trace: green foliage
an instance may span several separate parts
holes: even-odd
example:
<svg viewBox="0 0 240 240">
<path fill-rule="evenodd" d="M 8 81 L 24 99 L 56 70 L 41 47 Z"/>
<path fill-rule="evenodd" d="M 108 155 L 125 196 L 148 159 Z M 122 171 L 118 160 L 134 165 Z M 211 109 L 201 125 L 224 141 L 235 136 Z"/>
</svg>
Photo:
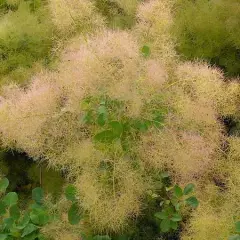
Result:
<svg viewBox="0 0 240 240">
<path fill-rule="evenodd" d="M 65 192 L 65 197 L 72 202 L 72 204 L 68 212 L 68 218 L 69 222 L 71 225 L 75 225 L 79 223 L 82 218 L 81 214 L 81 210 L 78 205 L 77 199 L 77 192 L 76 188 L 72 185 L 70 185 L 66 187 Z"/>
<path fill-rule="evenodd" d="M 28 240 L 39 240 L 44 238 L 40 232 L 40 228 L 45 225 L 49 223 L 50 219 L 46 208 L 43 204 L 43 190 L 40 188 L 35 188 L 32 192 L 33 200 L 36 202 L 30 206 L 29 209 L 25 210 L 24 212 L 19 210 L 18 203 L 18 195 L 14 192 L 10 192 L 3 196 L 0 202 L 0 239 L 5 240 L 23 239 Z M 1 194 L 5 192 L 9 184 L 8 180 L 5 178 L 0 181 L 0 186 L 2 186 L 0 190 Z"/>
<path fill-rule="evenodd" d="M 0 183 L 0 191 L 3 192 L 6 190 L 9 184 L 9 182 L 7 178 L 3 178 Z"/>
<path fill-rule="evenodd" d="M 109 0 L 95 0 L 95 5 L 99 10 L 103 16 L 105 16 L 108 22 L 109 27 L 115 28 L 119 28 L 124 29 L 131 28 L 134 24 L 136 20 L 135 19 L 135 15 L 130 14 L 125 11 L 124 10 L 117 2 Z"/>
<path fill-rule="evenodd" d="M 211 63 L 219 66 L 225 70 L 230 75 L 240 75 L 240 32 L 239 28 L 240 22 L 240 9 L 238 0 L 228 0 L 230 1 L 221 0 L 217 1 L 213 0 L 198 0 L 194 1 L 190 0 L 180 0 L 178 5 L 176 8 L 176 15 L 175 20 L 174 33 L 177 38 L 178 44 L 177 50 L 188 59 L 200 59 L 207 60 Z"/>
<path fill-rule="evenodd" d="M 1 63 L 0 68 L 0 75 L 5 75 L 10 73 L 19 69 L 30 69 L 35 62 L 41 62 L 44 64 L 48 63 L 50 59 L 50 52 L 52 45 L 52 34 L 51 23 L 46 21 L 47 16 L 38 10 L 42 4 L 40 0 L 32 0 L 28 2 L 21 2 L 15 11 L 7 11 L 0 19 L 0 59 Z"/>
<path fill-rule="evenodd" d="M 228 240 L 240 240 L 240 221 L 239 221 L 235 223 L 235 233 L 237 234 L 235 234 L 231 236 L 230 236 Z"/>
<path fill-rule="evenodd" d="M 154 194 L 153 196 L 158 199 L 159 197 L 160 201 L 161 210 L 160 212 L 156 212 L 154 216 L 159 222 L 160 220 L 160 228 L 161 232 L 165 233 L 174 230 L 174 231 L 178 229 L 179 225 L 179 224 L 182 220 L 183 219 L 181 213 L 182 208 L 188 205 L 192 208 L 197 208 L 199 204 L 198 199 L 194 196 L 189 196 L 194 190 L 195 187 L 194 184 L 190 183 L 183 189 L 180 186 L 176 185 L 169 187 L 165 187 L 164 196 L 159 194 Z"/>
<path fill-rule="evenodd" d="M 54 197 L 58 197 L 61 194 L 64 183 L 64 179 L 60 171 L 57 171 L 53 169 L 49 169 L 46 165 L 42 164 L 41 165 L 41 175 L 40 172 L 40 168 L 38 164 L 33 163 L 29 169 L 28 168 L 27 175 L 28 177 L 30 182 L 32 182 L 32 185 L 37 185 L 39 184 L 40 174 L 42 177 L 42 183 L 41 185 L 44 190 L 45 194 L 46 193 L 52 194 Z"/>
<path fill-rule="evenodd" d="M 144 57 L 146 57 L 150 56 L 151 52 L 149 47 L 145 45 L 144 45 L 141 50 L 142 53 Z"/>
<path fill-rule="evenodd" d="M 119 141 L 124 151 L 129 151 L 134 144 L 135 144 L 141 133 L 148 131 L 151 127 L 161 129 L 163 125 L 165 118 L 166 111 L 164 109 L 157 111 L 152 111 L 152 118 L 148 119 L 136 119 L 128 117 L 123 115 L 125 107 L 124 103 L 116 100 L 112 100 L 107 97 L 105 100 L 101 100 L 92 98 L 87 99 L 82 103 L 86 110 L 84 115 L 82 119 L 83 123 L 90 126 L 96 126 L 98 129 L 103 129 L 97 132 L 94 136 L 95 142 L 103 143 L 107 145 L 111 144 L 114 142 Z"/>
</svg>

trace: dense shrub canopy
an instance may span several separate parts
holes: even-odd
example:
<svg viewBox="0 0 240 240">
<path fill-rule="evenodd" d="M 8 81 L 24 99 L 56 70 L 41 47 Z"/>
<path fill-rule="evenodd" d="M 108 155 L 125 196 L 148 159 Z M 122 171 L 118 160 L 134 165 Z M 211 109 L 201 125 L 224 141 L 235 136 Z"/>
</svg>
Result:
<svg viewBox="0 0 240 240">
<path fill-rule="evenodd" d="M 81 226 L 66 228 L 66 216 L 58 212 L 67 208 L 63 199 L 54 205 L 50 200 L 51 210 L 61 215 L 61 219 L 41 229 L 55 239 L 77 239 L 83 227 L 98 233 L 120 233 L 131 227 L 147 207 L 146 200 L 149 191 L 154 192 L 157 188 L 159 174 L 164 171 L 168 171 L 173 182 L 182 186 L 191 182 L 196 184 L 201 205 L 194 213 L 185 212 L 184 217 L 190 219 L 182 225 L 181 240 L 226 239 L 232 230 L 233 216 L 239 215 L 239 138 L 235 136 L 228 138 L 221 117 L 239 116 L 239 84 L 236 79 L 229 83 L 221 70 L 205 62 L 182 61 L 176 54 L 176 46 L 191 59 L 201 57 L 214 61 L 228 48 L 237 50 L 239 40 L 232 29 L 237 22 L 238 5 L 232 0 L 228 7 L 232 9 L 231 17 L 225 8 L 227 4 L 222 1 L 174 1 L 170 0 L 130 1 L 116 0 L 107 2 L 103 7 L 98 1 L 76 0 L 51 0 L 48 5 L 55 30 L 64 48 L 60 55 L 57 68 L 51 71 L 43 69 L 31 79 L 31 83 L 24 88 L 13 83 L 3 86 L 1 90 L 0 115 L 0 140 L 3 148 L 25 152 L 36 161 L 45 161 L 51 169 L 64 170 L 69 181 L 77 188 L 78 199 L 77 204 L 86 218 Z M 134 16 L 136 23 L 123 30 L 113 28 L 107 23 L 115 13 L 105 16 L 111 3 L 124 11 L 124 16 Z M 36 16 L 28 15 L 35 28 L 28 34 L 33 38 L 28 48 L 38 52 L 34 44 L 44 40 L 50 30 L 36 20 Z M 14 12 L 8 12 L 1 20 L 14 17 L 20 11 L 26 11 L 29 6 L 25 3 Z M 231 74 L 238 70 L 238 63 L 230 64 L 228 57 L 226 67 Z M 179 26 L 174 25 L 175 18 L 179 20 Z M 178 37 L 178 43 L 173 33 L 173 28 Z M 176 16 L 172 13 L 178 5 Z M 7 34 L 5 41 L 11 40 Z M 39 50 L 39 54 L 45 54 L 43 50 Z M 219 24 L 222 20 L 226 25 Z M 227 31 L 228 37 L 224 37 Z"/>
</svg>

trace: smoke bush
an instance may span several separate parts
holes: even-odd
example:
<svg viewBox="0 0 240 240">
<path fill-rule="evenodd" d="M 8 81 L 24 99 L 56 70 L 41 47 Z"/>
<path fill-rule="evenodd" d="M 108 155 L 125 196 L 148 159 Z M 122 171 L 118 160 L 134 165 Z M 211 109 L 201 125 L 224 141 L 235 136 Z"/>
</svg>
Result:
<svg viewBox="0 0 240 240">
<path fill-rule="evenodd" d="M 97 13 L 95 8 L 92 2 L 87 0 L 50 0 L 49 5 L 50 11 L 52 16 L 52 20 L 57 29 L 61 35 L 68 35 L 77 32 L 86 32 L 84 33 L 90 32 L 96 28 L 103 27 L 104 21 L 102 17 Z"/>
<path fill-rule="evenodd" d="M 87 225 L 97 232 L 121 232 L 128 226 L 129 222 L 139 216 L 144 207 L 144 198 L 148 190 L 156 188 L 154 174 L 166 170 L 170 172 L 173 180 L 182 185 L 193 181 L 203 191 L 205 187 L 222 159 L 220 148 L 224 139 L 224 130 L 219 120 L 219 113 L 232 114 L 238 107 L 228 108 L 227 100 L 231 99 L 234 104 L 238 101 L 238 91 L 234 84 L 229 86 L 225 81 L 221 71 L 204 63 L 180 62 L 175 53 L 170 31 L 172 24 L 172 1 L 153 0 L 140 5 L 138 11 L 138 23 L 134 29 L 126 31 L 110 30 L 96 27 L 99 31 L 83 37 L 75 37 L 64 50 L 61 56 L 58 68 L 54 72 L 43 71 L 34 77 L 29 87 L 23 88 L 13 85 L 3 87 L 0 107 L 0 136 L 3 147 L 23 151 L 36 160 L 45 160 L 50 167 L 64 170 L 77 188 L 79 197 L 78 204 L 87 217 Z M 74 15 L 81 22 L 93 23 L 94 11 L 90 2 L 81 1 L 63 7 L 71 7 Z M 50 4 L 56 4 L 59 8 L 56 12 L 56 22 L 64 32 L 69 28 L 73 30 L 74 23 L 68 15 L 69 11 L 62 12 L 62 2 L 54 1 Z M 151 53 L 147 56 L 141 53 L 144 44 L 150 45 Z M 82 12 L 76 11 L 84 2 L 86 9 Z M 55 226 L 47 226 L 43 231 L 50 232 Z M 58 222 L 56 226 L 58 230 L 65 225 Z M 198 225 L 193 220 L 192 227 L 197 230 Z M 218 219 L 213 215 L 212 220 Z M 199 215 L 204 219 L 205 215 Z"/>
</svg>

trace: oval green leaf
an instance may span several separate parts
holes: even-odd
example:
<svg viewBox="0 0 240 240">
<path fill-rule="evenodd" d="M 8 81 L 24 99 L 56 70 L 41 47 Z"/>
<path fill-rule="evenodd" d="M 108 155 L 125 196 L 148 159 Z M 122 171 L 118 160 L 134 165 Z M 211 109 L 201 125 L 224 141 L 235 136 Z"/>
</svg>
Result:
<svg viewBox="0 0 240 240">
<path fill-rule="evenodd" d="M 7 178 L 3 178 L 2 180 L 1 178 L 0 185 L 0 192 L 5 192 L 5 191 L 9 185 L 9 180 Z"/>
<path fill-rule="evenodd" d="M 235 228 L 237 233 L 240 233 L 240 221 L 239 221 L 235 223 Z"/>
<path fill-rule="evenodd" d="M 14 222 L 14 219 L 12 218 L 6 218 L 3 220 L 4 224 L 4 228 L 9 229 L 11 228 Z"/>
<path fill-rule="evenodd" d="M 176 222 L 178 222 L 182 220 L 182 218 L 180 214 L 178 213 L 174 213 L 171 218 L 171 221 Z"/>
<path fill-rule="evenodd" d="M 106 115 L 102 113 L 103 114 L 99 114 L 97 120 L 98 125 L 100 126 L 104 126 L 106 122 Z"/>
<path fill-rule="evenodd" d="M 32 199 L 35 200 L 36 203 L 41 204 L 43 199 L 44 195 L 43 189 L 39 187 L 38 187 L 32 190 Z"/>
<path fill-rule="evenodd" d="M 170 224 L 170 220 L 169 219 L 166 219 L 162 220 L 162 221 L 160 225 L 160 228 L 163 233 L 164 231 L 164 233 L 169 231 L 171 227 Z"/>
<path fill-rule="evenodd" d="M 68 185 L 65 190 L 65 195 L 67 199 L 73 202 L 76 201 L 76 195 L 77 191 L 75 186 L 73 185 Z"/>
<path fill-rule="evenodd" d="M 0 234 L 0 240 L 6 240 L 8 238 L 8 234 Z"/>
<path fill-rule="evenodd" d="M 105 130 L 99 133 L 94 136 L 94 140 L 104 143 L 110 143 L 116 138 L 113 132 L 114 131 L 109 130 Z"/>
<path fill-rule="evenodd" d="M 69 222 L 71 225 L 75 225 L 79 223 L 81 219 L 81 217 L 79 213 L 79 209 L 77 204 L 75 202 L 70 208 L 68 212 L 68 218 Z"/>
<path fill-rule="evenodd" d="M 0 216 L 5 214 L 6 212 L 6 208 L 7 208 L 5 203 L 2 201 L 0 201 Z"/>
<path fill-rule="evenodd" d="M 50 218 L 47 212 L 46 211 L 42 211 L 34 210 L 30 213 L 30 218 L 33 223 L 38 225 L 43 226 L 47 224 L 49 222 Z"/>
<path fill-rule="evenodd" d="M 38 227 L 36 225 L 29 223 L 24 229 L 22 234 L 21 237 L 24 237 L 32 233 L 37 230 L 38 230 Z"/>
<path fill-rule="evenodd" d="M 197 208 L 199 204 L 199 202 L 196 197 L 192 196 L 193 197 L 190 197 L 185 200 L 187 204 L 194 208 Z"/>
<path fill-rule="evenodd" d="M 236 234 L 237 235 L 233 235 L 228 238 L 228 240 L 240 240 L 240 235 Z"/>
<path fill-rule="evenodd" d="M 183 195 L 187 195 L 191 193 L 192 193 L 195 187 L 195 185 L 191 183 L 189 184 L 185 187 L 183 193 L 185 194 Z"/>
<path fill-rule="evenodd" d="M 17 205 L 15 204 L 16 205 L 12 205 L 9 210 L 10 216 L 11 217 L 15 220 L 18 220 L 20 217 L 20 211 Z"/>
<path fill-rule="evenodd" d="M 167 219 L 168 218 L 168 214 L 166 212 L 162 211 L 163 212 L 158 212 L 154 214 L 155 217 L 159 219 Z"/>
<path fill-rule="evenodd" d="M 178 226 L 178 223 L 173 221 L 171 221 L 170 225 L 173 230 L 177 230 Z"/>
<path fill-rule="evenodd" d="M 20 229 L 20 230 L 25 228 L 28 224 L 30 220 L 29 214 L 27 213 L 25 213 L 25 214 L 22 219 L 21 219 L 19 223 L 16 227 L 18 228 L 16 229 Z"/>
<path fill-rule="evenodd" d="M 173 189 L 173 192 L 174 196 L 178 197 L 176 198 L 181 198 L 183 196 L 183 192 L 181 188 L 182 187 L 180 187 L 177 185 L 175 185 Z"/>
<path fill-rule="evenodd" d="M 16 192 L 9 192 L 3 199 L 3 201 L 6 205 L 10 207 L 11 206 L 17 204 L 18 200 L 18 196 Z"/>
<path fill-rule="evenodd" d="M 120 122 L 116 121 L 113 121 L 108 124 L 111 126 L 112 130 L 113 133 L 116 138 L 120 138 L 123 132 L 123 126 Z"/>
<path fill-rule="evenodd" d="M 141 50 L 142 53 L 144 57 L 146 57 L 150 56 L 150 52 L 151 54 L 150 49 L 147 45 L 144 45 Z"/>
</svg>

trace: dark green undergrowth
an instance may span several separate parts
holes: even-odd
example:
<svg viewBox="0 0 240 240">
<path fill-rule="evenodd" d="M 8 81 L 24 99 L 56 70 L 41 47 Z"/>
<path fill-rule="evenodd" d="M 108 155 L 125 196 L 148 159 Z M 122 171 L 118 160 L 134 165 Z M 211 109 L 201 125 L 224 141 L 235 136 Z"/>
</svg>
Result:
<svg viewBox="0 0 240 240">
<path fill-rule="evenodd" d="M 179 0 L 176 7 L 175 20 L 173 31 L 177 41 L 177 51 L 185 58 L 189 60 L 200 59 L 209 61 L 212 65 L 216 65 L 222 68 L 228 76 L 235 76 L 240 75 L 240 17 L 240 5 L 238 0 Z"/>
<path fill-rule="evenodd" d="M 9 191 L 15 191 L 19 194 L 24 198 L 28 198 L 29 194 L 33 188 L 37 187 L 41 185 L 44 189 L 46 193 L 52 194 L 55 198 L 62 194 L 62 188 L 64 184 L 65 180 L 61 173 L 52 169 L 48 169 L 46 165 L 43 163 L 40 165 L 34 161 L 25 154 L 11 151 L 1 151 L 0 156 L 0 164 L 1 172 L 8 178 L 10 183 L 8 187 Z"/>
<path fill-rule="evenodd" d="M 130 28 L 135 24 L 136 20 L 136 19 L 135 15 L 126 13 L 123 8 L 120 7 L 117 3 L 110 0 L 95 0 L 95 5 L 99 11 L 106 19 L 109 27 L 114 28 L 126 29 Z"/>
</svg>

